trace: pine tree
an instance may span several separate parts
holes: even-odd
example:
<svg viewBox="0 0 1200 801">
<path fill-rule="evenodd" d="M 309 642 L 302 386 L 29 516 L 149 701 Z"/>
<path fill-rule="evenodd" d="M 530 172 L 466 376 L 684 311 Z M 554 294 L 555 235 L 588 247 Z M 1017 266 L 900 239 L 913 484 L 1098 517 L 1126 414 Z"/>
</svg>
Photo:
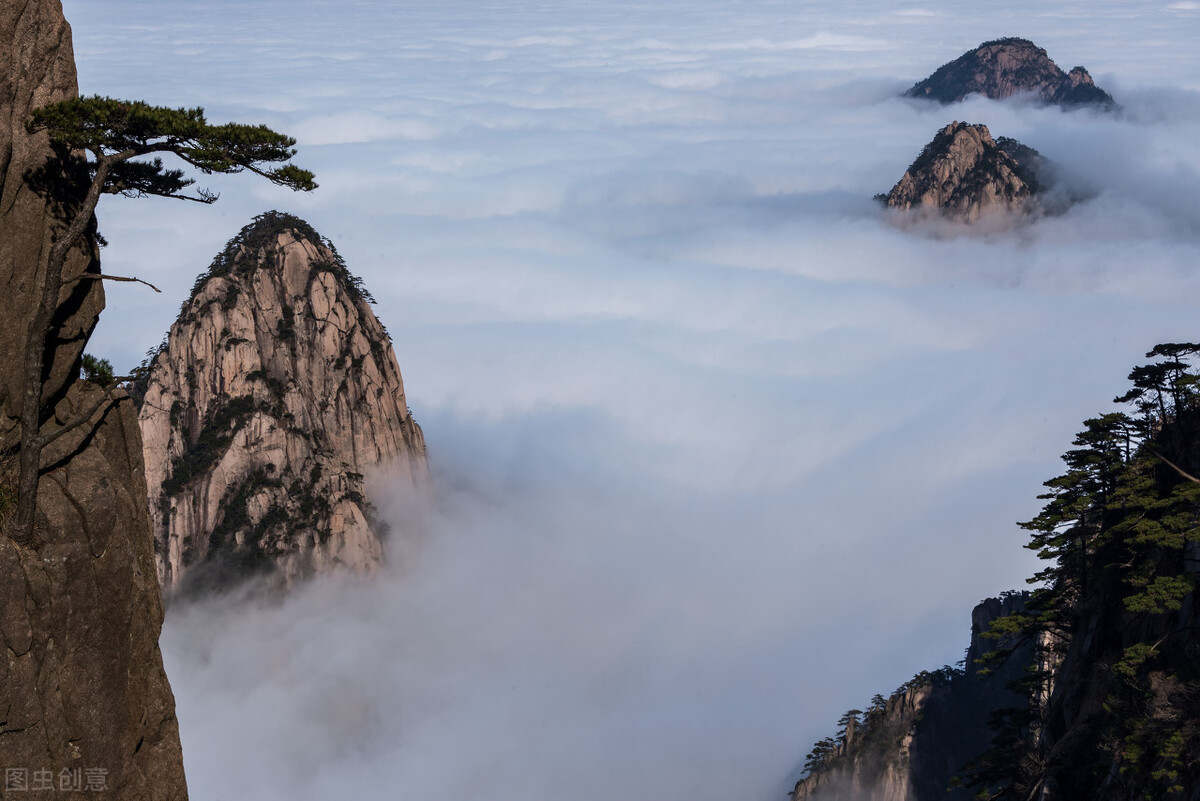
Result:
<svg viewBox="0 0 1200 801">
<path fill-rule="evenodd" d="M 312 173 L 287 162 L 295 155 L 295 140 L 266 127 L 237 124 L 209 125 L 201 108 L 163 108 L 143 103 L 97 96 L 67 100 L 35 110 L 26 126 L 29 133 L 47 132 L 54 156 L 27 177 L 30 186 L 44 196 L 65 226 L 53 239 L 27 335 L 19 429 L 17 511 L 10 535 L 15 543 L 28 547 L 35 544 L 36 501 L 43 449 L 58 438 L 89 420 L 112 401 L 112 386 L 96 404 L 52 433 L 42 434 L 45 347 L 53 328 L 63 284 L 63 269 L 68 255 L 94 227 L 94 212 L 102 194 L 119 194 L 128 197 L 156 196 L 208 204 L 217 201 L 217 195 L 205 189 L 189 192 L 195 181 L 181 169 L 166 167 L 158 154 L 173 156 L 201 174 L 251 172 L 279 185 L 306 192 L 316 188 Z M 136 281 L 140 279 L 84 272 L 77 280 L 111 280 Z"/>
<path fill-rule="evenodd" d="M 1026 611 L 996 620 L 987 635 L 1004 644 L 983 657 L 991 665 L 1003 660 L 1021 643 L 1050 634 L 1051 640 L 1068 644 L 1086 623 L 1100 655 L 1113 660 L 1103 711 L 1088 722 L 1087 735 L 1058 748 L 1052 761 L 1043 751 L 1038 701 L 1047 677 L 1032 670 L 1013 687 L 1030 699 L 1026 708 L 1004 711 L 994 722 L 997 734 L 991 749 L 967 771 L 982 797 L 993 799 L 1026 798 L 1043 786 L 1055 784 L 1084 795 L 1104 783 L 1119 782 L 1140 797 L 1170 799 L 1180 795 L 1187 766 L 1200 762 L 1200 711 L 1193 699 L 1200 698 L 1200 671 L 1192 654 L 1196 639 L 1173 621 L 1195 590 L 1195 576 L 1186 563 L 1187 550 L 1200 540 L 1200 453 L 1195 452 L 1200 421 L 1200 378 L 1192 364 L 1200 345 L 1168 342 L 1146 353 L 1153 362 L 1133 368 L 1129 376 L 1133 388 L 1114 400 L 1131 408 L 1089 419 L 1063 458 L 1067 472 L 1046 482 L 1045 505 L 1037 517 L 1020 525 L 1030 533 L 1028 544 L 1048 565 L 1029 580 L 1036 588 Z M 1176 688 L 1166 702 L 1188 708 L 1165 715 L 1150 685 Z M 1114 779 L 1111 768 L 1115 761 L 1120 770 Z"/>
</svg>

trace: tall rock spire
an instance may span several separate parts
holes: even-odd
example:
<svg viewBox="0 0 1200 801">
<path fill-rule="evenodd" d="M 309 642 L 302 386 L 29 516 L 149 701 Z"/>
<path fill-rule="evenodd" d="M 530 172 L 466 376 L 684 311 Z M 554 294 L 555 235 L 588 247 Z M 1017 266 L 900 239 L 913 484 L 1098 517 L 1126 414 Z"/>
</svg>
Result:
<svg viewBox="0 0 1200 801">
<path fill-rule="evenodd" d="M 387 332 L 371 310 L 369 294 L 347 268 L 333 246 L 304 221 L 285 213 L 267 212 L 242 229 L 200 278 L 143 378 L 140 415 L 159 577 L 166 592 L 200 590 L 264 572 L 283 584 L 338 566 L 369 572 L 383 560 L 383 528 L 366 496 L 365 475 L 380 472 L 406 489 L 419 490 L 428 479 L 423 435 L 407 407 L 401 375 Z"/>
</svg>

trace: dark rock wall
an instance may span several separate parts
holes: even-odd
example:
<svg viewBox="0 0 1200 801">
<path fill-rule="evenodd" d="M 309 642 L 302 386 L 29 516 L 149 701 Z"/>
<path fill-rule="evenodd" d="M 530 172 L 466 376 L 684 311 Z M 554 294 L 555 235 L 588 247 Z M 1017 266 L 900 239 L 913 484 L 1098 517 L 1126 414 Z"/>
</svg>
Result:
<svg viewBox="0 0 1200 801">
<path fill-rule="evenodd" d="M 38 547 L 25 550 L 0 534 L 0 779 L 0 798 L 182 801 L 187 797 L 173 697 L 163 669 L 158 642 L 163 613 L 154 567 L 140 435 L 132 404 L 127 398 L 108 411 L 98 426 L 83 426 L 57 440 L 43 456 L 45 468 L 38 495 Z M 0 280 L 5 288 L 0 326 L 0 439 L 6 447 L 15 441 L 23 356 L 29 318 L 51 238 L 62 226 L 53 205 L 29 187 L 25 176 L 53 156 L 44 135 L 27 136 L 23 124 L 32 108 L 73 96 L 77 91 L 70 30 L 58 0 L 0 0 Z M 79 357 L 105 303 L 100 281 L 71 281 L 86 270 L 99 271 L 96 244 L 91 236 L 67 261 L 57 332 L 50 344 L 46 374 L 46 431 L 93 403 L 100 390 L 77 380 Z M 0 464 L 0 528 L 11 511 L 12 464 Z M 72 202 L 70 190 L 59 201 Z"/>
<path fill-rule="evenodd" d="M 951 788 L 951 783 L 968 762 L 981 755 L 993 738 L 989 722 L 995 710 L 1023 705 L 1025 700 L 1008 689 L 1008 684 L 1019 676 L 1035 657 L 1031 647 L 1018 652 L 1000 669 L 988 675 L 981 674 L 973 661 L 994 646 L 980 636 L 996 618 L 1022 610 L 1026 601 L 1024 594 L 988 599 L 976 606 L 972 614 L 972 635 L 964 672 L 950 678 L 940 677 L 922 682 L 910 682 L 889 697 L 881 715 L 869 717 L 866 725 L 851 730 L 831 760 L 796 785 L 792 801 L 969 801 L 974 796 L 967 788 Z"/>
</svg>

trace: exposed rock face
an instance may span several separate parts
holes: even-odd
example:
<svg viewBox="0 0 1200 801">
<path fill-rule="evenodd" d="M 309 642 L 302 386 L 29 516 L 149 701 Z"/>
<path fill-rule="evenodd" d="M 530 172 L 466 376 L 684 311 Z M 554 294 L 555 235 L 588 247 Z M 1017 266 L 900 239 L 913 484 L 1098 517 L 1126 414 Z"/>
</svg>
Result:
<svg viewBox="0 0 1200 801">
<path fill-rule="evenodd" d="M 338 565 L 365 572 L 383 559 L 382 531 L 365 496 L 364 473 L 383 471 L 406 488 L 420 488 L 427 479 L 424 439 L 406 404 L 402 379 L 388 335 L 368 305 L 369 296 L 348 272 L 333 247 L 301 219 L 271 211 L 244 228 L 199 280 L 160 352 L 150 361 L 140 413 L 159 577 L 166 592 L 197 591 L 266 571 L 282 584 Z"/>
<path fill-rule="evenodd" d="M 1023 215 L 1038 209 L 1037 197 L 1044 187 L 1040 176 L 1045 173 L 1045 162 L 1036 151 L 1012 139 L 1002 138 L 994 140 L 986 126 L 955 121 L 943 128 L 924 149 L 888 194 L 876 196 L 889 207 L 904 210 L 924 210 L 963 222 L 974 223 L 986 215 L 998 212 L 1008 212 Z"/>
<path fill-rule="evenodd" d="M 58 439 L 42 456 L 46 468 L 38 491 L 37 548 L 16 547 L 4 531 L 12 509 L 12 466 L 0 463 L 0 768 L 24 771 L 33 789 L 36 771 L 52 771 L 54 791 L 16 791 L 11 797 L 183 801 L 187 796 L 173 697 L 164 672 L 157 640 L 163 618 L 147 511 L 140 435 L 131 401 L 127 397 L 107 412 L 97 426 L 85 425 Z M 53 157 L 45 135 L 27 136 L 23 126 L 32 108 L 74 96 L 77 91 L 70 30 L 58 0 L 0 0 L 0 279 L 7 295 L 0 323 L 0 445 L 15 441 L 22 384 L 21 368 L 29 319 L 52 236 L 62 226 L 44 197 L 31 190 L 24 177 Z M 80 355 L 105 303 L 100 281 L 75 279 L 86 270 L 99 271 L 95 239 L 91 237 L 69 257 L 64 270 L 64 288 L 47 357 L 44 431 L 50 432 L 98 398 L 98 388 L 77 380 Z M 61 789 L 64 769 L 69 782 L 93 780 L 107 789 L 87 793 Z M 79 197 L 65 184 L 61 201 Z"/>
<path fill-rule="evenodd" d="M 1028 40 L 1019 38 L 1005 38 L 987 42 L 946 64 L 908 90 L 904 96 L 933 99 L 945 104 L 960 101 L 971 94 L 980 94 L 993 99 L 1003 99 L 1019 94 L 1032 94 L 1045 103 L 1070 107 L 1083 105 L 1114 106 L 1113 98 L 1097 86 L 1085 68 L 1077 65 L 1068 73 L 1059 68 L 1044 50 Z"/>
<path fill-rule="evenodd" d="M 969 801 L 974 795 L 966 788 L 947 789 L 958 772 L 987 748 L 993 735 L 987 723 L 995 709 L 1024 706 L 1024 699 L 1006 688 L 1034 658 L 1033 650 L 1027 647 L 1013 656 L 1003 667 L 990 675 L 981 674 L 974 660 L 995 646 L 980 637 L 993 620 L 1024 609 L 1026 595 L 1011 595 L 1001 599 L 988 599 L 976 606 L 972 614 L 972 636 L 964 670 L 921 674 L 891 695 L 882 706 L 868 712 L 860 724 L 848 726 L 844 737 L 824 764 L 796 784 L 792 801 Z"/>
<path fill-rule="evenodd" d="M 0 280 L 6 291 L 3 324 L 0 328 L 0 352 L 12 356 L 22 353 L 35 304 L 35 284 L 46 264 L 52 233 L 61 224 L 46 198 L 31 189 L 26 174 L 43 166 L 53 156 L 45 133 L 30 136 L 24 129 L 32 109 L 78 95 L 70 28 L 63 16 L 59 0 L 0 0 L 0 232 Z M 78 359 L 105 303 L 101 281 L 77 279 L 85 271 L 100 272 L 94 237 L 89 237 L 70 254 L 63 272 L 63 289 L 56 321 L 57 340 L 47 354 L 47 407 L 62 397 L 79 373 Z M 23 380 L 21 359 L 0 359 L 0 405 L 8 415 L 0 421 L 0 435 L 15 424 Z"/>
</svg>

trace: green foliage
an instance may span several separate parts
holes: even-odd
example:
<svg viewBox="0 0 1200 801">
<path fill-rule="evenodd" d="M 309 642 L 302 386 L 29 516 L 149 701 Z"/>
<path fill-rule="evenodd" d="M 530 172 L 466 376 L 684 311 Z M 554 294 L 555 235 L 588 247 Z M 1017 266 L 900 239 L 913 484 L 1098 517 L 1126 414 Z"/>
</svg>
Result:
<svg viewBox="0 0 1200 801">
<path fill-rule="evenodd" d="M 280 320 L 278 322 L 276 334 L 279 341 L 293 341 L 295 337 L 294 311 L 290 305 L 284 304 L 282 308 Z"/>
<path fill-rule="evenodd" d="M 191 167 L 205 174 L 251 171 L 277 184 L 297 190 L 309 191 L 316 188 L 312 173 L 286 162 L 295 155 L 294 139 L 262 125 L 229 124 L 212 125 L 207 122 L 202 108 L 170 108 L 153 106 L 142 101 L 121 100 L 97 95 L 70 99 L 35 110 L 26 126 L 30 133 L 46 131 L 53 143 L 68 151 L 89 151 L 92 160 L 86 165 L 94 177 L 102 164 L 109 171 L 102 192 L 136 197 L 154 195 L 213 202 L 217 196 L 203 189 L 194 197 L 183 193 L 196 182 L 181 169 L 166 168 L 159 157 L 145 162 L 131 160 L 157 153 L 171 153 Z"/>
<path fill-rule="evenodd" d="M 1133 583 L 1141 588 L 1140 592 L 1126 596 L 1123 600 L 1126 609 L 1131 612 L 1157 615 L 1180 610 L 1186 597 L 1194 591 L 1194 583 L 1190 577 L 1182 575 L 1154 576 L 1143 585 L 1139 581 Z"/>
<path fill-rule="evenodd" d="M 240 293 L 240 288 L 238 284 L 231 282 L 227 288 L 226 293 L 221 302 L 221 306 L 223 310 L 228 311 L 232 310 L 236 306 Z"/>
<path fill-rule="evenodd" d="M 834 739 L 829 736 L 816 742 L 805 758 L 804 771 L 806 775 L 811 775 L 823 769 L 836 755 L 838 751 L 838 746 Z"/>
<path fill-rule="evenodd" d="M 282 482 L 265 467 L 259 466 L 230 486 L 223 495 L 221 503 L 222 516 L 209 535 L 209 556 L 218 556 L 227 563 L 235 563 L 238 568 L 253 572 L 269 567 L 270 550 L 265 541 L 267 533 L 287 521 L 286 513 L 279 504 L 272 503 L 262 518 L 256 522 L 252 520 L 249 510 L 249 501 L 261 492 L 282 486 Z M 236 535 L 239 531 L 243 533 L 242 544 L 238 544 Z"/>
<path fill-rule="evenodd" d="M 332 254 L 331 258 L 315 260 L 312 265 L 312 276 L 326 271 L 335 275 L 352 299 L 369 303 L 375 302 L 360 278 L 351 273 L 332 241 L 319 234 L 307 221 L 286 212 L 271 210 L 258 215 L 231 238 L 213 260 L 206 271 L 197 277 L 181 311 L 185 310 L 211 278 L 222 276 L 249 275 L 263 266 L 274 266 L 278 235 L 290 232 L 296 236 L 322 245 Z M 227 293 L 225 300 L 232 304 Z"/>
<path fill-rule="evenodd" d="M 894 695 L 918 690 L 926 686 L 941 687 L 948 686 L 963 675 L 964 671 L 948 665 L 933 671 L 920 671 L 896 690 Z"/>
<path fill-rule="evenodd" d="M 114 373 L 111 363 L 106 359 L 101 359 L 86 353 L 81 357 L 81 374 L 83 379 L 103 387 L 109 387 L 114 381 Z"/>
<path fill-rule="evenodd" d="M 169 497 L 179 494 L 190 481 L 206 472 L 228 449 L 235 435 L 244 426 L 258 406 L 253 397 L 248 395 L 226 400 L 215 405 L 206 417 L 196 438 L 174 459 L 162 486 L 163 495 Z"/>
<path fill-rule="evenodd" d="M 1114 671 L 1129 681 L 1135 681 L 1141 667 L 1157 653 L 1156 646 L 1143 642 L 1137 642 L 1124 649 L 1121 660 L 1114 665 Z"/>
<path fill-rule="evenodd" d="M 1200 540 L 1200 483 L 1190 477 L 1200 472 L 1200 377 L 1194 364 L 1200 344 L 1167 342 L 1146 354 L 1153 361 L 1130 371 L 1131 389 L 1114 400 L 1129 409 L 1088 419 L 1063 458 L 1067 471 L 1047 481 L 1042 512 L 1021 526 L 1029 532 L 1028 546 L 1048 564 L 1029 580 L 1037 586 L 1025 611 L 994 622 L 987 636 L 1014 642 L 1049 635 L 1054 642 L 1071 643 L 1078 631 L 1089 631 L 1085 653 L 1073 658 L 1108 663 L 1110 680 L 1098 689 L 1108 694 L 1102 712 L 1090 718 L 1066 744 L 1058 744 L 1053 761 L 1042 758 L 1037 730 L 1046 677 L 1032 671 L 1018 688 L 1030 699 L 1028 708 L 1010 711 L 997 722 L 994 746 L 973 768 L 973 782 L 991 799 L 1023 798 L 1042 784 L 1066 788 L 1079 797 L 1093 795 L 1102 783 L 1111 781 L 1113 762 L 1130 797 L 1176 798 L 1187 765 L 1200 765 L 1200 732 L 1193 723 L 1181 728 L 1170 721 L 1200 718 L 1200 671 L 1195 655 L 1200 648 L 1191 627 L 1178 617 L 1194 598 L 1195 578 L 1186 565 L 1186 548 Z M 1002 662 L 1013 649 L 1000 648 L 984 657 L 992 665 Z"/>
<path fill-rule="evenodd" d="M 850 731 L 854 732 L 854 744 L 851 753 L 871 753 L 871 758 L 860 761 L 871 769 L 882 770 L 886 762 L 885 756 L 905 732 L 903 723 L 888 719 L 886 712 L 890 700 L 877 693 L 870 700 L 865 711 L 851 708 L 839 717 L 835 735 L 818 740 L 806 757 L 804 765 L 804 777 L 831 770 L 847 756 L 846 748 Z M 947 665 L 933 671 L 921 671 L 893 692 L 892 698 L 928 688 L 948 687 L 963 678 L 965 671 Z"/>
<path fill-rule="evenodd" d="M 838 728 L 836 736 L 836 739 L 844 745 L 847 741 L 850 733 L 857 729 L 860 725 L 861 719 L 863 712 L 857 709 L 851 709 L 844 713 L 839 719 L 837 723 Z"/>
</svg>

